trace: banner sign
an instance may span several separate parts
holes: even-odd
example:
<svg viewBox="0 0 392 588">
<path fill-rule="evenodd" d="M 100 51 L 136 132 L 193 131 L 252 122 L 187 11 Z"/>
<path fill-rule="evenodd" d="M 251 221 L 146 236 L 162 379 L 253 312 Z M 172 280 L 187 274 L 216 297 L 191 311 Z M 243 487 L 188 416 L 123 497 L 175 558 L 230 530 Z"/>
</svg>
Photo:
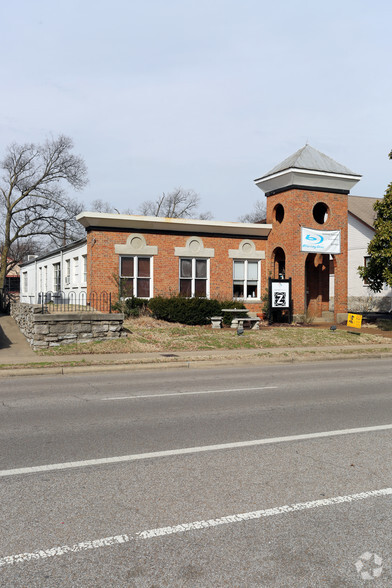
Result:
<svg viewBox="0 0 392 588">
<path fill-rule="evenodd" d="M 270 297 L 272 309 L 286 309 L 290 308 L 290 284 L 289 280 L 271 280 L 271 297 Z"/>
<path fill-rule="evenodd" d="M 331 231 L 321 231 L 309 228 L 301 227 L 301 251 L 333 254 L 337 254 L 341 253 L 340 244 L 341 230 Z"/>
</svg>

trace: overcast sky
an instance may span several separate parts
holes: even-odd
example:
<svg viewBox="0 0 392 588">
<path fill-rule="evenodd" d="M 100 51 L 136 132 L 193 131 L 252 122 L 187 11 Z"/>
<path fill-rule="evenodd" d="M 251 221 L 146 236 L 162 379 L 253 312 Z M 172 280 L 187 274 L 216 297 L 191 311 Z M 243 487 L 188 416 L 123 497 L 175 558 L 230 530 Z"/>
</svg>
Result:
<svg viewBox="0 0 392 588">
<path fill-rule="evenodd" d="M 254 202 L 264 194 L 252 182 L 307 143 L 363 176 L 352 194 L 381 197 L 392 178 L 392 162 L 386 157 L 392 147 L 392 101 L 391 42 L 392 2 L 388 0 L 346 0 L 322 2 L 315 0 L 191 0 L 61 0 L 0 0 L 2 40 L 0 59 L 1 98 L 0 119 L 1 155 L 9 143 L 41 142 L 49 135 L 65 134 L 73 138 L 76 152 L 84 157 L 89 171 L 89 186 L 78 196 L 88 209 L 93 199 L 109 200 L 116 208 L 137 210 L 138 204 L 179 186 L 199 192 L 203 210 L 210 210 L 216 220 L 234 220 L 252 209 Z"/>
</svg>

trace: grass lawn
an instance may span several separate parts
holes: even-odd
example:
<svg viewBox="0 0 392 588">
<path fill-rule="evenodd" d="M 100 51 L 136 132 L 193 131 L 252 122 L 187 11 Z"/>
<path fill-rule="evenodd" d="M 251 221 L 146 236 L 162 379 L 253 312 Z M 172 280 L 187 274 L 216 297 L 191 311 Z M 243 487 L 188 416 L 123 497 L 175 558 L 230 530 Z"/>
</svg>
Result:
<svg viewBox="0 0 392 588">
<path fill-rule="evenodd" d="M 185 351 L 200 351 L 234 349 L 264 349 L 280 347 L 292 347 L 317 348 L 323 346 L 341 346 L 377 344 L 381 345 L 392 341 L 386 339 L 380 334 L 366 333 L 366 328 L 358 335 L 339 328 L 334 332 L 330 331 L 328 326 L 321 328 L 298 326 L 261 327 L 259 331 L 246 330 L 242 336 L 238 336 L 236 330 L 228 329 L 213 329 L 209 326 L 189 326 L 156 320 L 149 317 L 127 320 L 124 325 L 128 332 L 128 337 L 109 341 L 97 341 L 86 343 L 65 345 L 36 353 L 40 355 L 57 355 L 111 353 L 168 352 Z"/>
</svg>

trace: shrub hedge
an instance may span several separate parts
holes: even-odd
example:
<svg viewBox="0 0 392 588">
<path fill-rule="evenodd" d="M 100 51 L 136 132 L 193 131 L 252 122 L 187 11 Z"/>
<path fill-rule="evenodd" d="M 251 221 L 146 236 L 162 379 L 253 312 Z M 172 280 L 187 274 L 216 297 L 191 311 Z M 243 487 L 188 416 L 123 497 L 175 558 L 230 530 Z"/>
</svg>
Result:
<svg viewBox="0 0 392 588">
<path fill-rule="evenodd" d="M 112 309 L 120 312 L 124 314 L 126 318 L 133 317 L 138 317 L 145 312 L 147 305 L 147 301 L 139 298 L 131 297 L 126 299 L 120 300 L 112 305 Z"/>
<path fill-rule="evenodd" d="M 212 316 L 223 315 L 225 322 L 230 323 L 235 314 L 231 313 L 222 313 L 222 308 L 246 308 L 242 303 L 233 301 L 219 301 L 214 299 L 198 298 L 187 298 L 179 296 L 171 297 L 156 297 L 151 299 L 148 303 L 148 307 L 155 318 L 171 322 L 176 322 L 189 325 L 202 325 L 209 324 Z"/>
</svg>

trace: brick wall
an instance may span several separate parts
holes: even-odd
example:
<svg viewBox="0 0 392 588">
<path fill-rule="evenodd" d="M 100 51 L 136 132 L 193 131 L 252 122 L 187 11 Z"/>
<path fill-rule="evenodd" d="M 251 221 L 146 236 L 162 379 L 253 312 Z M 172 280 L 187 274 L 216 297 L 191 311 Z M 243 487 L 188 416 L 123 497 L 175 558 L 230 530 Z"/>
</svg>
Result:
<svg viewBox="0 0 392 588">
<path fill-rule="evenodd" d="M 175 254 L 175 247 L 185 247 L 190 234 L 146 233 L 139 231 L 119 231 L 90 229 L 87 236 L 88 256 L 87 280 L 89 292 L 93 291 L 100 292 L 104 291 L 111 292 L 114 301 L 118 295 L 118 288 L 115 277 L 119 275 L 119 255 L 115 253 L 115 245 L 125 245 L 128 237 L 132 233 L 144 235 L 147 246 L 158 246 L 158 254 L 154 256 L 153 266 L 154 296 L 161 295 L 165 296 L 179 294 L 179 259 Z M 229 249 L 238 249 L 242 240 L 249 239 L 253 241 L 257 250 L 266 251 L 267 245 L 267 239 L 247 236 L 229 237 L 222 235 L 210 235 L 198 233 L 202 240 L 204 248 L 214 248 L 215 256 L 210 259 L 210 298 L 231 300 L 233 296 L 233 261 L 228 254 Z M 266 260 L 260 260 L 261 280 L 261 293 L 263 294 L 266 287 Z M 253 302 L 246 303 L 252 311 L 259 312 L 262 306 L 261 302 Z"/>
<path fill-rule="evenodd" d="M 284 192 L 267 197 L 267 223 L 273 223 L 273 228 L 268 239 L 268 243 L 266 264 L 267 276 L 275 277 L 274 251 L 278 246 L 284 250 L 286 258 L 286 278 L 292 277 L 293 310 L 294 314 L 303 314 L 307 312 L 316 316 L 320 316 L 322 311 L 327 310 L 329 306 L 328 283 L 328 256 L 315 255 L 300 251 L 301 226 L 321 230 L 341 230 L 341 254 L 334 256 L 335 285 L 334 302 L 334 313 L 347 313 L 347 246 L 348 242 L 347 227 L 348 220 L 347 203 L 347 195 L 330 192 L 325 192 L 300 189 L 291 189 Z M 329 209 L 328 220 L 323 224 L 317 223 L 313 216 L 313 208 L 319 202 L 325 203 Z M 284 207 L 284 217 L 281 223 L 276 221 L 274 209 L 279 203 Z M 308 283 L 306 286 L 306 266 L 308 266 Z M 306 288 L 310 294 L 306 296 Z"/>
</svg>

